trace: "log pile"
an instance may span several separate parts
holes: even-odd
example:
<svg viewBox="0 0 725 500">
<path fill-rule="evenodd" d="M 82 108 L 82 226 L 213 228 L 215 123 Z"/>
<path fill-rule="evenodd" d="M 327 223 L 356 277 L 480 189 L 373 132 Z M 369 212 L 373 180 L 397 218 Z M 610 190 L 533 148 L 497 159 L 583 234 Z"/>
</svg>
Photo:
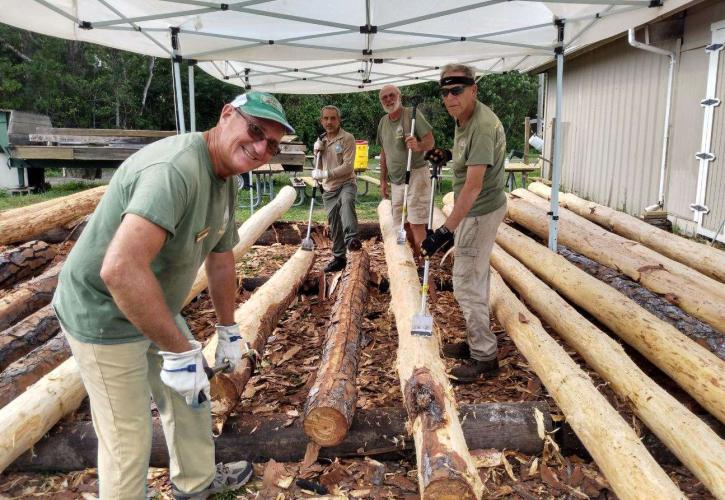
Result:
<svg viewBox="0 0 725 500">
<path fill-rule="evenodd" d="M 55 249 L 43 241 L 31 241 L 0 254 L 0 288 L 7 288 L 17 283 L 37 275 L 41 273 L 43 269 L 56 255 Z"/>
<path fill-rule="evenodd" d="M 0 330 L 4 330 L 23 318 L 44 306 L 50 303 L 57 284 L 58 276 L 63 263 L 58 263 L 39 276 L 27 282 L 20 284 L 12 291 L 0 299 Z"/>
</svg>

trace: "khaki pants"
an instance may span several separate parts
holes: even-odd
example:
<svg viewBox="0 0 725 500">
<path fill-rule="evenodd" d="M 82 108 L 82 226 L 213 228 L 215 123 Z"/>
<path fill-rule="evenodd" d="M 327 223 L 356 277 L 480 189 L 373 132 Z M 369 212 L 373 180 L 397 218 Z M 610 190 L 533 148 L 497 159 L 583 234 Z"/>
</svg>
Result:
<svg viewBox="0 0 725 500">
<path fill-rule="evenodd" d="M 465 317 L 468 342 L 473 360 L 483 361 L 495 359 L 497 354 L 497 340 L 495 335 L 491 333 L 489 321 L 490 258 L 497 230 L 506 213 L 506 204 L 493 212 L 479 216 L 464 218 L 455 231 L 455 259 L 453 269 L 453 279 L 454 295 Z"/>
<path fill-rule="evenodd" d="M 191 493 L 201 491 L 209 485 L 215 476 L 214 445 L 211 429 L 211 417 L 209 401 L 195 409 L 188 406 L 183 397 L 163 383 L 160 378 L 162 359 L 156 347 L 147 340 L 113 345 L 82 343 L 66 333 L 66 337 L 79 367 L 84 385 L 89 395 L 94 428 L 98 439 L 98 466 L 100 499 L 145 499 L 152 434 L 152 423 L 150 407 L 150 396 L 154 399 L 160 414 L 170 458 L 170 478 L 179 490 Z"/>
<path fill-rule="evenodd" d="M 406 221 L 412 224 L 419 224 L 426 225 L 428 221 L 430 208 L 431 188 L 430 170 L 426 167 L 420 167 L 422 168 L 412 169 L 408 191 L 407 208 L 407 214 Z M 396 226 L 399 226 L 402 218 L 404 191 L 405 184 L 391 184 L 391 201 L 393 220 Z"/>
<path fill-rule="evenodd" d="M 346 255 L 346 243 L 357 236 L 358 225 L 355 205 L 357 190 L 356 182 L 352 181 L 341 186 L 335 190 L 323 192 L 323 200 L 327 215 L 333 247 L 332 252 L 334 257 L 344 258 Z"/>
</svg>

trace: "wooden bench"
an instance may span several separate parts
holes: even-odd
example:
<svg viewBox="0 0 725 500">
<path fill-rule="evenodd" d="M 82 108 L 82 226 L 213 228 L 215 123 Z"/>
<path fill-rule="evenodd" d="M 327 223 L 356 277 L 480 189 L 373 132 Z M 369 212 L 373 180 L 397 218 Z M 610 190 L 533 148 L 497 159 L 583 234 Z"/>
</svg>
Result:
<svg viewBox="0 0 725 500">
<path fill-rule="evenodd" d="M 529 164 L 521 162 L 522 163 L 508 163 L 505 167 L 505 171 L 507 175 L 506 184 L 508 191 L 513 191 L 516 186 L 515 173 L 521 173 L 522 179 L 522 187 L 525 188 L 528 180 L 528 174 L 541 167 L 537 164 Z"/>
</svg>

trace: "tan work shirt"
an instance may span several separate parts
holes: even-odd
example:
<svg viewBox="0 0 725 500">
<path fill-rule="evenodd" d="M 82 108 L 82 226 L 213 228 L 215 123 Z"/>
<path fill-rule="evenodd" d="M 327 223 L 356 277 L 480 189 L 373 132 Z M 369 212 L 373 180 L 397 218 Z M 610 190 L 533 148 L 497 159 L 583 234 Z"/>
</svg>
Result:
<svg viewBox="0 0 725 500">
<path fill-rule="evenodd" d="M 344 184 L 351 181 L 355 181 L 354 165 L 355 149 L 355 140 L 353 135 L 340 128 L 334 139 L 329 139 L 326 135 L 322 140 L 323 147 L 321 160 L 323 169 L 327 170 L 328 176 L 324 181 L 322 187 L 327 191 L 332 191 L 337 189 Z"/>
</svg>

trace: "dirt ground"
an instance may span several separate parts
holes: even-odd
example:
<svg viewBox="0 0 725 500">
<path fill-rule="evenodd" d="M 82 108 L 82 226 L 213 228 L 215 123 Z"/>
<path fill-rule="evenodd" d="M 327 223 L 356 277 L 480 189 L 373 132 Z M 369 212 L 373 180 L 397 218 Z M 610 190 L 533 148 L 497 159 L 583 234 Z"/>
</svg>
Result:
<svg viewBox="0 0 725 500">
<path fill-rule="evenodd" d="M 413 454 L 402 454 L 396 461 L 379 461 L 372 458 L 321 460 L 313 464 L 268 462 L 255 464 L 255 476 L 244 489 L 216 496 L 221 498 L 268 499 L 317 498 L 410 499 L 419 498 L 415 459 Z M 320 359 L 327 321 L 335 297 L 301 296 L 286 313 L 268 342 L 261 368 L 249 381 L 244 398 L 237 408 L 237 414 L 261 415 L 285 413 L 293 420 L 300 417 Z M 564 457 L 552 443 L 540 455 L 531 456 L 508 450 L 471 450 L 486 490 L 484 498 L 538 499 L 543 498 L 609 499 L 616 498 L 603 475 L 591 459 L 574 455 Z M 363 325 L 364 335 L 359 358 L 357 381 L 358 393 L 357 409 L 364 409 L 402 405 L 402 400 L 396 368 L 397 335 L 394 318 L 389 308 L 390 294 L 371 285 Z M 555 403 L 502 328 L 494 322 L 491 326 L 499 339 L 500 373 L 494 378 L 467 385 L 453 385 L 458 403 L 545 401 L 550 405 L 557 429 L 563 419 Z M 97 496 L 97 476 L 95 468 L 68 474 L 29 474 L 13 473 L 0 475 L 0 498 L 26 498 L 89 499 Z M 270 275 L 297 250 L 297 246 L 274 245 L 267 247 L 254 247 L 238 266 L 245 276 Z M 464 321 L 451 291 L 440 291 L 430 307 L 444 341 L 461 340 L 465 337 Z M 204 295 L 183 310 L 192 331 L 202 340 L 211 334 L 215 320 L 210 301 Z M 598 388 L 639 433 L 646 430 L 625 402 L 616 396 L 605 382 L 589 369 L 571 349 L 564 347 L 590 375 Z M 682 466 L 664 465 L 664 469 L 690 499 L 712 498 L 703 485 Z M 381 241 L 370 240 L 364 243 L 371 257 L 371 275 L 379 282 L 388 277 Z M 149 469 L 149 497 L 162 499 L 171 498 L 167 469 Z M 437 257 L 433 266 L 435 279 L 441 282 L 450 281 L 449 261 L 442 265 Z M 321 248 L 314 266 L 319 272 L 329 259 L 329 249 Z M 75 418 L 87 418 L 88 407 L 82 406 Z M 240 304 L 251 295 L 242 289 L 237 297 Z M 455 363 L 446 359 L 448 369 Z"/>
</svg>

